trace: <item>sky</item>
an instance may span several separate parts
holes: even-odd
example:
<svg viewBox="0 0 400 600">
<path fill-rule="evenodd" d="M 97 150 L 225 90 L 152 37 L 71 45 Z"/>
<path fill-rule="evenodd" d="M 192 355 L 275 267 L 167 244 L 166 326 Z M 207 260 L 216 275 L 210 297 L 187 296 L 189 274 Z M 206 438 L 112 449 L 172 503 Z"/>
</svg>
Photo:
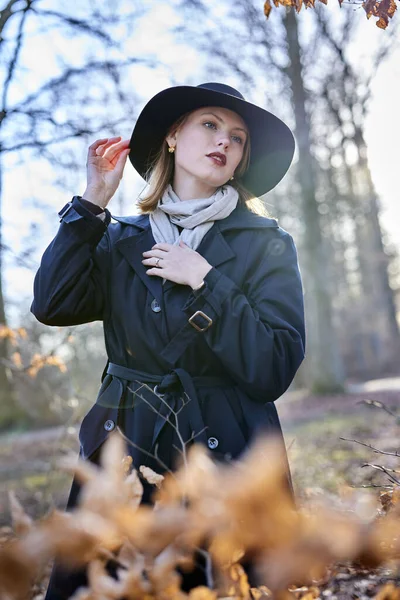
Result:
<svg viewBox="0 0 400 600">
<path fill-rule="evenodd" d="M 9 169 L 4 181 L 4 242 L 17 253 L 24 248 L 31 235 L 30 230 L 31 223 L 38 223 L 39 228 L 34 241 L 37 247 L 37 260 L 57 230 L 58 222 L 57 211 L 76 194 L 82 194 L 85 186 L 84 173 L 71 173 L 71 195 L 63 193 L 53 185 L 51 174 L 39 163 L 15 165 L 15 158 L 10 157 L 5 161 Z M 398 190 L 398 141 L 400 137 L 400 122 L 392 106 L 398 97 L 400 78 L 400 47 L 380 66 L 372 85 L 373 96 L 365 128 L 368 147 L 368 156 L 374 182 L 381 199 L 382 211 L 382 225 L 400 249 L 400 206 Z M 196 85 L 204 80 L 201 57 L 188 45 L 177 44 L 165 24 L 178 24 L 180 19 L 173 10 L 173 3 L 156 4 L 151 16 L 145 19 L 131 40 L 132 47 L 142 51 L 161 55 L 166 66 L 153 71 L 145 68 L 136 68 L 136 78 L 140 83 L 140 99 L 138 109 L 157 92 L 178 82 Z M 55 59 L 49 51 L 49 40 L 38 34 L 35 40 L 35 49 L 26 60 L 26 69 L 21 80 L 21 92 L 26 86 L 35 85 L 35 78 L 56 68 Z M 353 48 L 354 59 L 362 70 L 371 47 L 387 32 L 380 30 L 360 12 L 359 17 L 359 32 Z M 34 270 L 14 268 L 9 261 L 5 280 L 6 296 L 11 299 L 30 299 Z M 128 162 L 121 186 L 121 192 L 125 200 L 125 212 L 132 212 L 129 207 L 143 187 L 143 182 Z M 24 199 L 32 193 L 43 200 L 54 212 L 27 205 Z M 51 44 L 62 52 L 68 42 L 52 32 Z M 334 19 L 340 10 L 354 10 L 349 6 L 340 9 L 333 0 L 326 8 Z M 307 36 L 307 24 L 310 14 L 310 10 L 301 12 L 301 19 L 303 36 Z M 112 212 L 119 215 L 118 193 L 109 206 Z M 130 137 L 131 129 L 121 132 L 122 137 Z M 10 306 L 11 317 L 17 318 L 17 311 Z M 271 19 L 278 18 L 277 9 L 273 8 Z M 82 151 L 82 165 L 85 161 L 85 152 Z"/>
</svg>

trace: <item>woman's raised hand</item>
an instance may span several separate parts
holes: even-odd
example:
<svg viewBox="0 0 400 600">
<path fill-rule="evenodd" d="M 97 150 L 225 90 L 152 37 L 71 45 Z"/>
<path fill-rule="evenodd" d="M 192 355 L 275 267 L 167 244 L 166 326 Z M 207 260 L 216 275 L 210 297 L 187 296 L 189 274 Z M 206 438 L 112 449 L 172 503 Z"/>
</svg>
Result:
<svg viewBox="0 0 400 600">
<path fill-rule="evenodd" d="M 129 146 L 129 140 L 125 140 L 121 141 L 121 136 L 117 137 L 96 140 L 88 149 L 87 168 L 87 186 L 82 198 L 92 202 L 102 208 L 105 208 L 117 189 L 122 177 L 127 157 L 130 151 Z"/>
</svg>

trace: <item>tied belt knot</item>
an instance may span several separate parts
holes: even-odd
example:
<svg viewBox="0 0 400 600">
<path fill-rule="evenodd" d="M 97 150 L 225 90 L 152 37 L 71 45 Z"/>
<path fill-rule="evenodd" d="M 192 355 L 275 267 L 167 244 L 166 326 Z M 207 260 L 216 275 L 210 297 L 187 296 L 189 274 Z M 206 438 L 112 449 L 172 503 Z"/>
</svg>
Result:
<svg viewBox="0 0 400 600">
<path fill-rule="evenodd" d="M 129 385 L 134 382 L 141 384 L 153 384 L 152 392 L 161 400 L 157 409 L 148 401 L 149 409 L 157 412 L 153 434 L 152 447 L 156 444 L 158 438 L 165 424 L 170 421 L 175 426 L 175 422 L 169 420 L 171 416 L 179 407 L 179 419 L 177 425 L 185 441 L 193 439 L 198 442 L 207 443 L 206 429 L 201 411 L 200 403 L 195 389 L 199 387 L 231 386 L 232 382 L 226 378 L 203 376 L 191 376 L 185 369 L 177 368 L 164 375 L 156 375 L 125 367 L 109 362 L 107 369 L 107 374 L 102 383 L 96 403 L 101 405 L 123 409 L 121 401 L 125 399 L 127 391 L 131 391 L 134 395 L 144 398 L 145 389 L 132 390 Z M 183 405 L 179 403 L 179 393 L 183 399 Z"/>
</svg>

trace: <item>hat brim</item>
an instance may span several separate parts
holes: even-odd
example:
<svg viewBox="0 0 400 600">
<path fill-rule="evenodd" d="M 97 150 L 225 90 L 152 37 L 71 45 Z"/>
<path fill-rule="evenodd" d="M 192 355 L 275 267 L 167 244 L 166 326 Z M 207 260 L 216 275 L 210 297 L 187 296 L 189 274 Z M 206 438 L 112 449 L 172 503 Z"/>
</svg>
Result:
<svg viewBox="0 0 400 600">
<path fill-rule="evenodd" d="M 131 138 L 129 159 L 139 174 L 145 179 L 149 169 L 164 140 L 170 126 L 183 114 L 205 106 L 220 106 L 234 111 L 243 118 L 250 132 L 250 161 L 248 169 L 240 180 L 246 188 L 256 196 L 261 196 L 274 188 L 285 175 L 291 163 L 295 148 L 294 136 L 288 126 L 276 116 L 258 106 L 229 94 L 203 88 L 188 86 L 177 86 L 159 92 L 145 105 L 136 122 Z"/>
</svg>

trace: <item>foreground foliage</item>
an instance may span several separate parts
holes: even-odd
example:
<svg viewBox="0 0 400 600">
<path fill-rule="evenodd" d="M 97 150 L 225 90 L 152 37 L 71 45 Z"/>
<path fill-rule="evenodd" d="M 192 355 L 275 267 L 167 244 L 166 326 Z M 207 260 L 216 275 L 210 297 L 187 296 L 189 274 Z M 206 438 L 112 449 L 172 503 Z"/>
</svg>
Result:
<svg viewBox="0 0 400 600">
<path fill-rule="evenodd" d="M 363 0 L 360 3 L 365 12 L 368 20 L 372 16 L 377 18 L 376 26 L 385 30 L 389 23 L 389 19 L 393 17 L 397 8 L 395 0 Z M 280 5 L 287 7 L 293 7 L 299 13 L 303 5 L 303 0 L 273 0 L 273 4 L 277 7 Z M 266 0 L 264 3 L 264 13 L 268 20 L 268 18 L 272 9 L 271 0 Z M 315 8 L 315 0 L 304 0 L 304 4 L 305 8 Z M 318 1 L 326 5 L 328 0 L 320 0 Z M 345 0 L 338 0 L 341 7 L 344 1 Z"/>
<path fill-rule="evenodd" d="M 0 550 L 0 597 L 5 600 L 21 600 L 27 598 L 33 585 L 53 557 L 69 567 L 88 565 L 88 587 L 75 592 L 74 600 L 153 600 L 175 599 L 214 600 L 227 597 L 240 599 L 273 598 L 280 600 L 299 598 L 311 600 L 320 596 L 319 586 L 333 573 L 334 565 L 347 562 L 373 568 L 399 558 L 400 504 L 397 492 L 385 492 L 380 512 L 357 516 L 354 512 L 334 511 L 322 506 L 310 510 L 296 508 L 293 504 L 287 480 L 283 456 L 275 444 L 260 440 L 241 462 L 230 465 L 215 464 L 202 446 L 192 447 L 179 470 L 164 477 L 145 467 L 133 470 L 130 457 L 126 457 L 124 442 L 117 432 L 105 443 L 100 468 L 88 462 L 64 461 L 64 468 L 74 471 L 83 485 L 79 506 L 69 513 L 54 512 L 36 524 L 26 515 L 16 498 L 11 496 L 12 513 L 16 537 L 6 542 Z M 206 560 L 208 587 L 196 588 L 187 594 L 181 590 L 181 577 L 176 569 L 191 569 L 197 552 Z M 268 584 L 252 589 L 240 561 L 252 561 L 258 581 Z M 154 486 L 155 507 L 141 505 L 144 479 Z M 399 597 L 399 590 L 389 582 L 376 598 L 390 600 Z M 111 559 L 117 566 L 118 581 L 109 576 L 106 566 Z"/>
</svg>

